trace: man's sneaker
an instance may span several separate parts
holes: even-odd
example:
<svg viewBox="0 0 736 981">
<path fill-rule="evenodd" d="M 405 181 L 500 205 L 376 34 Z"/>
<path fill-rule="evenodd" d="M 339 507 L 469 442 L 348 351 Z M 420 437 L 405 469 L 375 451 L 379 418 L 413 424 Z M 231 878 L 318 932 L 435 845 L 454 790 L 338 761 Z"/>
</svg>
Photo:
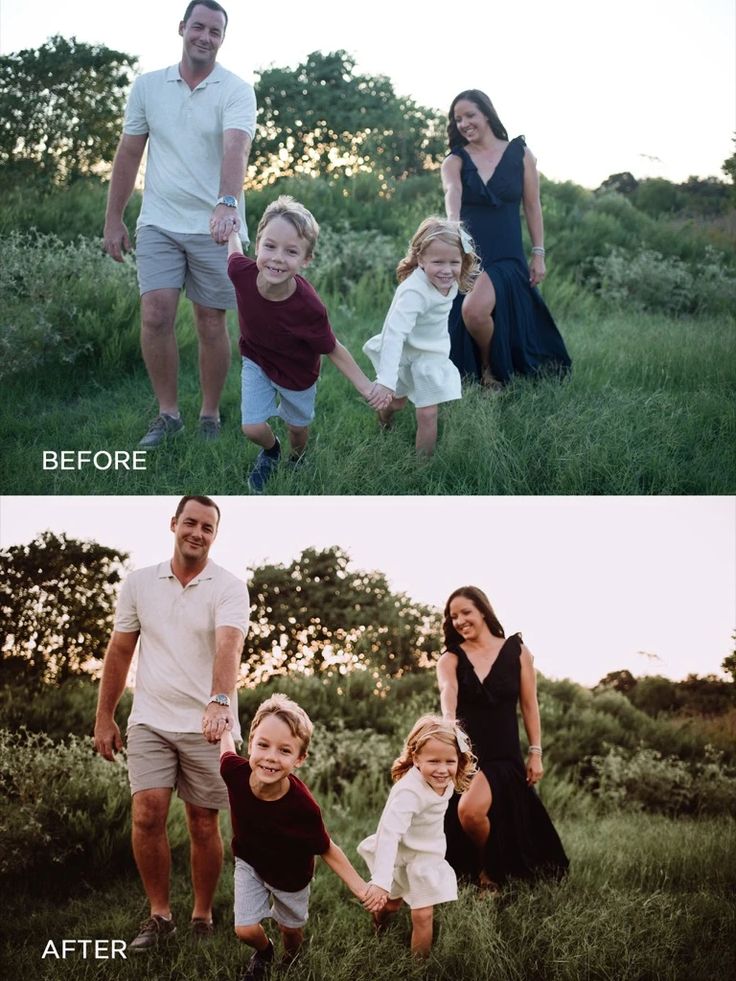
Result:
<svg viewBox="0 0 736 981">
<path fill-rule="evenodd" d="M 158 446 L 167 439 L 179 434 L 184 428 L 184 424 L 181 418 L 175 418 L 167 414 L 161 413 L 156 418 L 138 445 L 144 448 L 153 448 Z"/>
<path fill-rule="evenodd" d="M 255 951 L 250 960 L 247 968 L 245 972 L 238 981 L 258 981 L 266 977 L 274 957 L 274 948 L 272 943 L 269 939 L 269 945 L 267 949 L 263 951 Z"/>
<path fill-rule="evenodd" d="M 249 475 L 248 480 L 249 487 L 252 492 L 256 494 L 262 493 L 266 484 L 278 465 L 280 457 L 280 444 L 277 438 L 275 445 L 276 453 L 272 455 L 267 455 L 265 450 L 261 449 L 258 454 Z"/>
<path fill-rule="evenodd" d="M 219 417 L 211 416 L 200 416 L 199 421 L 199 434 L 202 439 L 206 441 L 213 441 L 219 438 L 221 430 L 221 421 Z"/>
<path fill-rule="evenodd" d="M 214 926 L 212 921 L 200 917 L 191 919 L 190 926 L 190 936 L 197 941 L 205 941 L 211 939 L 214 935 Z"/>
<path fill-rule="evenodd" d="M 140 932 L 128 946 L 129 950 L 135 952 L 143 952 L 151 949 L 159 945 L 159 943 L 171 937 L 177 930 L 172 920 L 156 914 L 142 922 Z"/>
</svg>

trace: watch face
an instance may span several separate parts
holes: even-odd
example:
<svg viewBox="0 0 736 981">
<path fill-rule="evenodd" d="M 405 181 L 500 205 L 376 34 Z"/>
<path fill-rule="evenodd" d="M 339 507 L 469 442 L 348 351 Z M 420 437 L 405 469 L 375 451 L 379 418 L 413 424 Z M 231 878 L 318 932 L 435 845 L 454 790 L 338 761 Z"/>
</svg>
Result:
<svg viewBox="0 0 736 981">
<path fill-rule="evenodd" d="M 237 208 L 237 200 L 234 196 L 230 195 L 224 195 L 219 199 L 218 203 L 221 203 L 233 208 Z"/>
<path fill-rule="evenodd" d="M 229 697 L 223 694 L 219 694 L 212 697 L 211 701 L 224 706 L 228 707 L 230 703 Z"/>
</svg>

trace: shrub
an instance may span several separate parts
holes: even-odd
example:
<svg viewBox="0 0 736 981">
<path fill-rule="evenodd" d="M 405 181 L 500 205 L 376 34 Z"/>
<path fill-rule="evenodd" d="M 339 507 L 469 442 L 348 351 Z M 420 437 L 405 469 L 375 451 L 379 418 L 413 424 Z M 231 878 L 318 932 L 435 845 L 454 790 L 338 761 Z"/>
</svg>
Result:
<svg viewBox="0 0 736 981">
<path fill-rule="evenodd" d="M 41 871 L 45 880 L 57 869 L 83 868 L 86 875 L 104 873 L 114 863 L 128 853 L 130 828 L 130 806 L 126 769 L 121 758 L 111 764 L 95 755 L 90 740 L 71 735 L 64 743 L 55 743 L 47 736 L 22 729 L 18 733 L 0 729 L 0 836 L 3 842 L 0 876 L 28 876 Z"/>
<path fill-rule="evenodd" d="M 13 232 L 0 240 L 0 378 L 34 370 L 46 363 L 71 365 L 85 358 L 95 359 L 98 367 L 120 367 L 122 362 L 139 358 L 137 322 L 138 292 L 132 263 L 117 264 L 108 258 L 97 243 L 83 239 L 66 244 L 56 235 L 24 234 Z"/>
<path fill-rule="evenodd" d="M 633 254 L 621 248 L 613 248 L 607 256 L 594 258 L 593 263 L 598 279 L 597 292 L 609 303 L 639 310 L 663 310 L 674 314 L 699 313 L 725 314 L 736 307 L 736 278 L 725 269 L 716 250 L 707 245 L 700 260 L 689 265 L 676 256 L 666 257 L 657 251 L 645 249 Z"/>
<path fill-rule="evenodd" d="M 710 815 L 731 814 L 736 810 L 736 768 L 725 765 L 723 754 L 708 746 L 701 760 L 688 762 L 673 756 L 666 756 L 652 748 L 641 746 L 631 753 L 619 747 L 609 747 L 606 755 L 593 757 L 591 761 L 593 772 L 586 783 L 605 810 L 623 807 L 667 814 L 673 816 L 684 814 Z"/>
</svg>

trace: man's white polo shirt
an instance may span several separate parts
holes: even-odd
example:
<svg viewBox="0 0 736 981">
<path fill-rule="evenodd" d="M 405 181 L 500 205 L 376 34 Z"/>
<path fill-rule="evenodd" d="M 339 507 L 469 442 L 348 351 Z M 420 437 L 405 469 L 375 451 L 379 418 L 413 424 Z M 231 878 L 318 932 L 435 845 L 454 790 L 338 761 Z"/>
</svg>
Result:
<svg viewBox="0 0 736 981">
<path fill-rule="evenodd" d="M 130 92 L 125 114 L 124 133 L 128 135 L 148 135 L 145 187 L 138 226 L 152 225 L 168 231 L 186 234 L 210 234 L 209 221 L 219 193 L 223 148 L 223 132 L 228 129 L 242 130 L 253 137 L 256 117 L 256 104 L 253 86 L 216 64 L 209 76 L 193 89 L 181 78 L 178 65 L 141 75 L 135 81 Z M 239 198 L 239 214 L 245 228 L 244 198 L 241 191 Z"/>
<path fill-rule="evenodd" d="M 201 732 L 202 717 L 211 693 L 216 627 L 238 627 L 246 636 L 249 623 L 249 597 L 245 583 L 210 560 L 200 575 L 183 587 L 171 570 L 170 561 L 131 572 L 124 582 L 118 602 L 114 630 L 124 632 L 140 632 L 133 706 L 128 725 L 143 723 L 167 732 Z M 239 741 L 240 731 L 237 716 L 237 692 L 230 693 L 236 721 L 233 737 Z"/>
</svg>

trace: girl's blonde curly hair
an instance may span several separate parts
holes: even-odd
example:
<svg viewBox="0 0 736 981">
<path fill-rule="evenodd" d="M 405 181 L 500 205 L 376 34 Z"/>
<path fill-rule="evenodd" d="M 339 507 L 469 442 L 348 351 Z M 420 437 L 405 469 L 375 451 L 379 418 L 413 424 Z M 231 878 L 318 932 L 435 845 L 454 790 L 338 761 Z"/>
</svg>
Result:
<svg viewBox="0 0 736 981">
<path fill-rule="evenodd" d="M 416 722 L 406 740 L 401 754 L 392 764 L 391 775 L 393 780 L 397 781 L 414 766 L 415 758 L 429 739 L 436 739 L 455 748 L 458 755 L 458 766 L 454 781 L 455 789 L 460 792 L 467 789 L 476 770 L 476 759 L 469 740 L 461 726 L 438 715 L 424 715 Z"/>
<path fill-rule="evenodd" d="M 397 266 L 396 274 L 399 282 L 407 278 L 418 266 L 421 255 L 431 242 L 438 240 L 458 248 L 462 258 L 462 263 L 458 286 L 459 292 L 466 293 L 470 291 L 481 271 L 479 258 L 475 252 L 472 240 L 461 222 L 442 218 L 438 216 L 430 216 L 422 222 L 411 240 L 407 253 Z"/>
</svg>

